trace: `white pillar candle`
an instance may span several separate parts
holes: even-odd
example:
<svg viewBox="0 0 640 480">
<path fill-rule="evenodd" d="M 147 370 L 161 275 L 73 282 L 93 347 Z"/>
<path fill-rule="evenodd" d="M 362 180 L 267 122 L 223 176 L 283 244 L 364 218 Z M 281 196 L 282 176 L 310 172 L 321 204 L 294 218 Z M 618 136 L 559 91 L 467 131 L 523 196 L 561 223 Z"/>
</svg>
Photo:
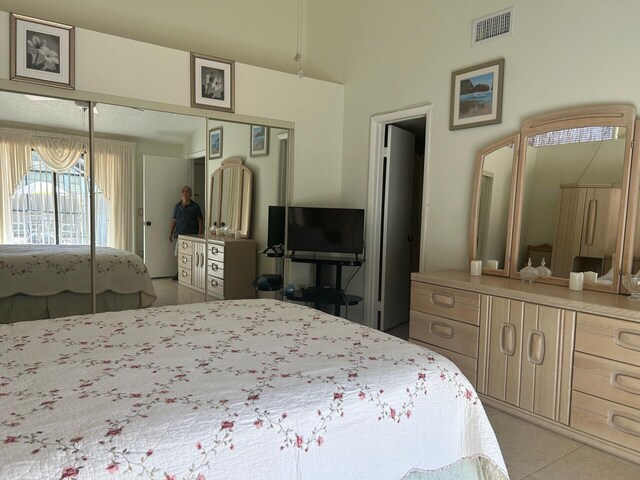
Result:
<svg viewBox="0 0 640 480">
<path fill-rule="evenodd" d="M 474 260 L 470 262 L 470 274 L 473 276 L 481 276 L 482 272 L 482 261 L 480 260 Z"/>
<path fill-rule="evenodd" d="M 487 263 L 487 268 L 492 269 L 496 269 L 496 271 L 499 267 L 499 263 L 498 260 L 488 260 Z"/>
<path fill-rule="evenodd" d="M 583 272 L 571 272 L 569 280 L 569 289 L 575 291 L 583 291 L 583 286 L 584 276 Z"/>
<path fill-rule="evenodd" d="M 598 277 L 597 273 L 592 271 L 586 271 L 588 272 L 584 272 L 584 281 L 587 282 L 595 283 L 597 281 L 597 277 Z"/>
</svg>

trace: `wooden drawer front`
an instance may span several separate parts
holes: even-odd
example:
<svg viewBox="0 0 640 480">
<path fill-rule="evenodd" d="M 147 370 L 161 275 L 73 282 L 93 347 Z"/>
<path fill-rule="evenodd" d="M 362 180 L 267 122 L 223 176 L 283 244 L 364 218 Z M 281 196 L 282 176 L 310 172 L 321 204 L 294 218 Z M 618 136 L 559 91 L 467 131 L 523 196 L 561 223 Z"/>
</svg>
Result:
<svg viewBox="0 0 640 480">
<path fill-rule="evenodd" d="M 410 313 L 410 338 L 474 358 L 477 358 L 479 331 L 478 327 L 425 313 L 412 310 Z"/>
<path fill-rule="evenodd" d="M 179 283 L 183 283 L 187 285 L 191 285 L 192 282 L 192 278 L 191 267 L 185 268 L 180 266 L 178 269 L 178 273 Z"/>
<path fill-rule="evenodd" d="M 632 407 L 640 407 L 640 367 L 630 365 L 576 352 L 574 356 L 573 381 L 572 388 L 578 391 Z"/>
<path fill-rule="evenodd" d="M 187 241 L 178 239 L 177 241 L 179 242 L 178 249 L 178 253 L 182 255 L 182 253 L 191 255 L 193 252 L 193 242 L 191 241 Z"/>
<path fill-rule="evenodd" d="M 640 365 L 640 324 L 599 316 L 582 313 L 578 313 L 575 349 L 582 352 L 636 365 Z"/>
<path fill-rule="evenodd" d="M 572 402 L 570 427 L 596 436 L 640 452 L 640 411 L 595 397 L 574 391 Z"/>
<path fill-rule="evenodd" d="M 224 244 L 220 243 L 213 242 L 209 242 L 208 247 L 208 260 L 214 260 L 220 262 L 224 262 Z"/>
<path fill-rule="evenodd" d="M 184 268 L 191 269 L 192 267 L 192 256 L 191 254 L 179 253 L 178 258 L 178 266 Z"/>
<path fill-rule="evenodd" d="M 461 290 L 437 286 L 419 282 L 412 282 L 411 291 L 411 309 L 422 312 L 440 316 L 475 325 L 479 325 L 480 301 L 480 294 Z"/>
<path fill-rule="evenodd" d="M 414 339 L 410 339 L 410 342 L 427 348 L 446 357 L 455 364 L 469 381 L 475 389 L 477 376 L 477 370 L 476 359 L 432 345 Z"/>
<path fill-rule="evenodd" d="M 224 298 L 224 283 L 223 279 L 210 275 L 209 274 L 208 279 L 207 292 L 212 295 L 216 296 L 220 298 Z"/>
<path fill-rule="evenodd" d="M 224 263 L 212 260 L 209 260 L 208 268 L 207 271 L 210 276 L 214 276 L 220 279 L 224 279 Z"/>
</svg>

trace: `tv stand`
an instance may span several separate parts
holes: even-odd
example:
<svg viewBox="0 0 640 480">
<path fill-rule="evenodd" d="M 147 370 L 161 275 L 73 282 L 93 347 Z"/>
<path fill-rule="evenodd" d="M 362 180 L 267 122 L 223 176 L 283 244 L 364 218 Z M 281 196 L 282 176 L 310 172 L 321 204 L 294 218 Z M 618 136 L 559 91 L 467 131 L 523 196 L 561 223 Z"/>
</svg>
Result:
<svg viewBox="0 0 640 480">
<path fill-rule="evenodd" d="M 335 316 L 340 316 L 340 310 L 342 305 L 356 305 L 364 299 L 359 296 L 345 294 L 342 288 L 342 267 L 346 266 L 353 267 L 359 267 L 365 262 L 356 256 L 352 258 L 335 257 L 311 255 L 295 255 L 294 251 L 289 258 L 291 262 L 313 264 L 316 266 L 315 270 L 315 283 L 313 287 L 303 289 L 292 294 L 286 294 L 287 299 L 295 301 L 300 301 L 313 303 L 315 308 L 319 309 L 320 305 L 334 305 Z M 335 267 L 335 280 L 334 287 L 326 288 L 321 286 L 322 272 L 322 266 L 331 266 Z"/>
</svg>

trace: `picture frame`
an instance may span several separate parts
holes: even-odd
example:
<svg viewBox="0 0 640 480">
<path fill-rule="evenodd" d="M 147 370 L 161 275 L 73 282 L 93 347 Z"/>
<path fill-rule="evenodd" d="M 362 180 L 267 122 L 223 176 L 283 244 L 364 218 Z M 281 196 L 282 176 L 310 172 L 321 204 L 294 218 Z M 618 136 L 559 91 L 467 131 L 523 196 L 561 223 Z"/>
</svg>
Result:
<svg viewBox="0 0 640 480">
<path fill-rule="evenodd" d="M 449 130 L 453 130 L 502 123 L 502 108 L 504 65 L 504 59 L 502 58 L 452 72 L 451 84 L 451 105 Z"/>
<path fill-rule="evenodd" d="M 253 157 L 264 156 L 268 155 L 269 145 L 269 131 L 268 127 L 264 126 L 256 125 L 251 125 L 250 148 L 250 156 Z"/>
<path fill-rule="evenodd" d="M 10 79 L 20 81 L 68 89 L 75 89 L 75 27 L 55 22 L 17 14 L 10 12 Z"/>
<path fill-rule="evenodd" d="M 235 96 L 234 78 L 235 62 L 229 60 L 195 53 L 191 52 L 191 106 L 228 112 L 233 113 Z"/>
<path fill-rule="evenodd" d="M 217 159 L 222 158 L 223 152 L 223 127 L 217 127 L 209 131 L 209 159 Z"/>
</svg>

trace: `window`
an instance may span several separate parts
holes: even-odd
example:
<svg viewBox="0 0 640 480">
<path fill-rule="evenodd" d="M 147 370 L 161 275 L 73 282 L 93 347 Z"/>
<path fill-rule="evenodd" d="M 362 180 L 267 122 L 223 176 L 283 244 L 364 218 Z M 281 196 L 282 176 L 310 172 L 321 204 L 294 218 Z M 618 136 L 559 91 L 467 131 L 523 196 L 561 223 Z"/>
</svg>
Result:
<svg viewBox="0 0 640 480">
<path fill-rule="evenodd" d="M 82 156 L 69 170 L 57 173 L 50 169 L 36 152 L 32 151 L 32 166 L 22 180 L 11 199 L 13 233 L 15 243 L 44 244 L 89 244 L 90 219 L 89 208 L 88 179 L 85 174 L 85 161 Z M 109 221 L 109 202 L 98 187 L 94 185 L 96 205 L 96 245 L 106 246 Z"/>
</svg>

